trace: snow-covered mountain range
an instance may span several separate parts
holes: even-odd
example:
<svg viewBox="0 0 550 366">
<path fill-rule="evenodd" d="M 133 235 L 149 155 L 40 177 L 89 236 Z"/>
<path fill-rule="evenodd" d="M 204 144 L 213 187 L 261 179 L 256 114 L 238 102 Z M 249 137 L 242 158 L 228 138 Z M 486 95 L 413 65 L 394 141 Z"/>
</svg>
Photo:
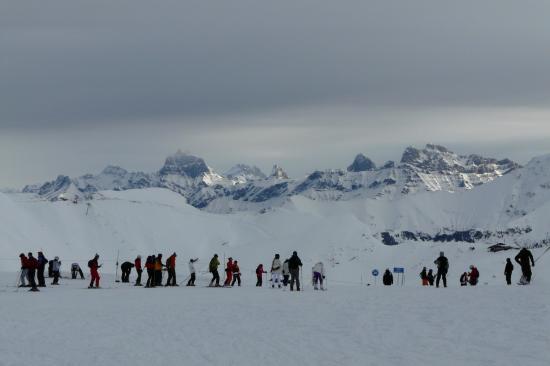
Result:
<svg viewBox="0 0 550 366">
<path fill-rule="evenodd" d="M 169 189 L 184 196 L 189 204 L 197 208 L 219 213 L 226 213 L 234 211 L 261 211 L 280 206 L 291 197 L 299 195 L 314 199 L 338 201 L 360 198 L 391 198 L 428 191 L 439 191 L 456 192 L 469 189 L 490 182 L 519 168 L 519 164 L 507 159 L 500 160 L 482 157 L 478 155 L 460 156 L 441 146 L 428 144 L 424 149 L 409 147 L 405 150 L 399 163 L 390 161 L 377 168 L 373 161 L 359 153 L 347 169 L 336 169 L 313 172 L 304 178 L 290 179 L 282 167 L 275 165 L 271 174 L 267 176 L 258 167 L 238 164 L 222 175 L 212 170 L 202 158 L 180 152 L 168 157 L 160 171 L 152 173 L 129 172 L 119 167 L 109 166 L 97 175 L 87 174 L 76 178 L 60 175 L 54 181 L 24 187 L 23 192 L 34 193 L 47 200 L 82 198 L 93 199 L 97 192 L 105 190 L 124 190 L 156 187 Z"/>
</svg>

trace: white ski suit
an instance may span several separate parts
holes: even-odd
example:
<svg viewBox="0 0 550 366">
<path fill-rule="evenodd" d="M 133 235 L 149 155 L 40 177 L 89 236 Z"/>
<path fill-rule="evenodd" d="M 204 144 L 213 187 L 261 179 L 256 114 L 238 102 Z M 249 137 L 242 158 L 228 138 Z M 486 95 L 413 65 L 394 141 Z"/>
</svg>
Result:
<svg viewBox="0 0 550 366">
<path fill-rule="evenodd" d="M 283 267 L 281 262 L 279 258 L 274 258 L 271 269 L 272 283 L 272 287 L 276 287 L 275 286 L 276 283 L 279 288 L 281 288 L 282 276 Z"/>
</svg>

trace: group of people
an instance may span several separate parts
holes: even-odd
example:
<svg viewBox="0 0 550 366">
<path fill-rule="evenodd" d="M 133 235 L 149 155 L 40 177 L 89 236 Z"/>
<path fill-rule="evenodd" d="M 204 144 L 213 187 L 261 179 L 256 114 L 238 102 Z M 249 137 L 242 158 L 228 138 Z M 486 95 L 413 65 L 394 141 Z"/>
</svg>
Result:
<svg viewBox="0 0 550 366">
<path fill-rule="evenodd" d="M 132 262 L 126 261 L 121 264 L 121 282 L 129 283 L 131 271 L 135 268 L 137 276 L 134 286 L 142 286 L 141 280 L 144 267 L 147 272 L 146 288 L 162 286 L 163 271 L 167 272 L 167 279 L 164 286 L 178 286 L 176 279 L 176 261 L 177 255 L 174 251 L 163 264 L 162 254 L 148 256 L 143 267 L 140 254 Z M 61 262 L 57 256 L 52 261 L 48 261 L 42 252 L 38 252 L 36 258 L 30 251 L 26 256 L 23 252 L 19 255 L 21 263 L 21 269 L 18 287 L 30 287 L 30 291 L 39 291 L 38 287 L 46 287 L 44 273 L 48 263 L 48 275 L 53 278 L 51 285 L 59 285 Z M 290 291 L 300 291 L 300 273 L 303 263 L 295 250 L 290 257 L 282 261 L 279 254 L 274 255 L 269 272 L 271 276 L 271 288 L 279 288 L 290 286 Z M 209 287 L 232 287 L 236 284 L 241 287 L 241 273 L 238 261 L 229 256 L 225 268 L 226 278 L 222 286 L 218 269 L 220 263 L 218 255 L 214 254 L 209 263 L 208 269 L 212 276 Z M 439 256 L 434 262 L 437 268 L 435 276 L 432 269 L 423 268 L 420 274 L 422 286 L 439 286 L 441 281 L 447 288 L 447 276 L 449 268 L 449 260 L 441 251 Z M 535 265 L 535 261 L 530 250 L 523 248 L 514 258 L 521 268 L 522 274 L 519 284 L 524 285 L 530 283 L 532 275 L 531 267 Z M 324 290 L 325 270 L 323 262 L 317 262 L 312 269 L 312 284 L 315 290 Z M 99 262 L 99 254 L 87 262 L 91 274 L 89 288 L 99 288 L 100 280 L 99 270 L 102 266 Z M 480 274 L 476 266 L 470 265 L 470 272 L 464 272 L 460 277 L 460 286 L 477 286 Z M 196 276 L 195 265 L 199 258 L 191 258 L 188 263 L 189 271 L 189 278 L 186 286 L 195 286 Z M 511 279 L 514 268 L 511 259 L 507 257 L 504 273 L 507 285 L 511 285 Z M 264 268 L 263 264 L 258 264 L 255 272 L 257 277 L 256 286 L 262 287 L 264 274 L 268 273 Z M 72 263 L 71 268 L 72 279 L 76 279 L 78 274 L 84 280 L 84 274 L 78 263 Z M 386 269 L 382 279 L 384 285 L 389 286 L 393 285 L 393 276 L 390 270 Z"/>
</svg>

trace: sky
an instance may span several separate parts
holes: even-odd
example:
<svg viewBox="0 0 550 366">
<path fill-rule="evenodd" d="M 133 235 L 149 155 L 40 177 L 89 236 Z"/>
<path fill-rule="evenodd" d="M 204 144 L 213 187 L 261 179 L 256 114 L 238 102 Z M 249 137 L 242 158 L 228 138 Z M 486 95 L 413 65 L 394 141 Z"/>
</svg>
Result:
<svg viewBox="0 0 550 366">
<path fill-rule="evenodd" d="M 463 154 L 478 153 L 499 158 L 509 157 L 523 164 L 536 155 L 550 152 L 550 1 L 465 0 L 362 1 L 203 1 L 81 0 L 17 1 L 0 0 L 0 187 L 16 187 L 52 179 L 61 173 L 73 176 L 100 171 L 110 163 L 132 170 L 153 171 L 160 169 L 166 156 L 179 149 L 203 157 L 213 169 L 222 173 L 236 163 L 254 164 L 268 172 L 276 162 L 296 178 L 317 169 L 345 168 L 360 151 L 380 164 L 387 160 L 399 160 L 404 147 L 437 143 Z"/>
</svg>

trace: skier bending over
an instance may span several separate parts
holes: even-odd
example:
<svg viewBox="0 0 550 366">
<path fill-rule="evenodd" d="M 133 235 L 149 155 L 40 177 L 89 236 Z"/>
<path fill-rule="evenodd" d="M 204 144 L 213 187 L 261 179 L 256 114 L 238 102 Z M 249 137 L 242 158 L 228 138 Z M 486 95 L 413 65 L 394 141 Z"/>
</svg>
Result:
<svg viewBox="0 0 550 366">
<path fill-rule="evenodd" d="M 51 285 L 59 285 L 58 280 L 59 282 L 60 273 L 61 261 L 60 263 L 59 258 L 60 257 L 56 256 L 53 261 L 52 266 L 53 282 L 52 281 Z"/>
<path fill-rule="evenodd" d="M 478 270 L 475 266 L 471 265 L 470 268 L 470 272 L 468 275 L 469 280 L 469 284 L 472 286 L 476 286 L 478 282 L 479 278 L 480 275 Z"/>
<path fill-rule="evenodd" d="M 461 276 L 459 280 L 461 286 L 467 286 L 468 282 L 468 273 L 466 272 L 464 272 Z"/>
<path fill-rule="evenodd" d="M 434 262 L 437 266 L 437 270 L 436 285 L 437 289 L 439 287 L 440 279 L 443 279 L 443 283 L 444 287 L 447 287 L 447 283 L 446 276 L 448 272 L 449 267 L 449 263 L 447 258 L 444 256 L 444 252 L 442 251 L 441 250 L 439 258 L 437 258 Z"/>
<path fill-rule="evenodd" d="M 506 264 L 504 272 L 504 274 L 506 278 L 507 285 L 511 285 L 511 278 L 514 267 L 512 263 L 510 258 L 507 258 L 506 260 Z"/>
<path fill-rule="evenodd" d="M 289 270 L 291 278 L 290 281 L 290 291 L 293 291 L 294 285 L 296 282 L 296 290 L 300 292 L 300 278 L 299 280 L 300 267 L 302 267 L 302 263 L 296 251 L 294 251 L 292 256 L 289 260 Z"/>
<path fill-rule="evenodd" d="M 318 284 L 320 284 L 320 289 L 324 291 L 323 283 L 325 276 L 324 264 L 321 262 L 319 262 L 314 265 L 312 269 L 313 279 L 314 290 L 318 290 L 319 289 Z"/>
<path fill-rule="evenodd" d="M 281 287 L 282 265 L 279 254 L 276 254 L 272 262 L 271 270 L 272 288 L 275 288 L 276 283 L 279 289 Z"/>
<path fill-rule="evenodd" d="M 77 277 L 77 273 L 80 275 L 81 279 L 84 279 L 84 275 L 82 270 L 78 263 L 72 263 L 71 266 L 71 277 L 72 279 L 76 279 Z"/>
<path fill-rule="evenodd" d="M 135 267 L 133 266 L 135 265 L 128 261 L 125 261 L 125 262 L 121 264 L 121 282 L 126 283 L 128 283 L 132 268 Z"/>
<path fill-rule="evenodd" d="M 256 287 L 262 287 L 263 281 L 263 274 L 268 272 L 264 271 L 263 264 L 259 264 L 257 268 L 256 267 L 256 272 L 257 280 Z"/>
<path fill-rule="evenodd" d="M 237 281 L 239 288 L 241 285 L 241 276 L 240 269 L 238 265 L 238 261 L 236 259 L 233 264 L 232 271 L 233 275 L 233 279 L 232 281 L 231 286 L 232 288 Z"/>
<path fill-rule="evenodd" d="M 93 259 L 91 259 L 88 263 L 88 267 L 90 268 L 91 280 L 90 284 L 88 288 L 94 288 L 94 281 L 95 283 L 95 287 L 99 289 L 99 285 L 100 277 L 98 271 L 98 270 L 102 266 L 98 264 L 99 255 L 97 254 L 96 254 Z"/>
<path fill-rule="evenodd" d="M 198 258 L 195 259 L 191 258 L 188 265 L 189 267 L 190 274 L 190 278 L 188 282 L 187 281 L 187 286 L 195 286 L 196 275 L 196 271 L 194 263 L 198 261 Z"/>
<path fill-rule="evenodd" d="M 220 287 L 220 277 L 218 271 L 218 267 L 220 264 L 217 253 L 215 254 L 213 258 L 211 260 L 209 264 L 209 269 L 210 273 L 212 273 L 213 277 L 209 285 L 210 287 L 214 286 L 214 281 L 215 283 L 215 287 Z"/>
<path fill-rule="evenodd" d="M 531 263 L 534 268 L 535 262 L 531 251 L 526 248 L 522 248 L 518 254 L 516 255 L 515 260 L 521 267 L 522 273 L 522 277 L 519 284 L 529 284 L 532 276 Z"/>
</svg>

